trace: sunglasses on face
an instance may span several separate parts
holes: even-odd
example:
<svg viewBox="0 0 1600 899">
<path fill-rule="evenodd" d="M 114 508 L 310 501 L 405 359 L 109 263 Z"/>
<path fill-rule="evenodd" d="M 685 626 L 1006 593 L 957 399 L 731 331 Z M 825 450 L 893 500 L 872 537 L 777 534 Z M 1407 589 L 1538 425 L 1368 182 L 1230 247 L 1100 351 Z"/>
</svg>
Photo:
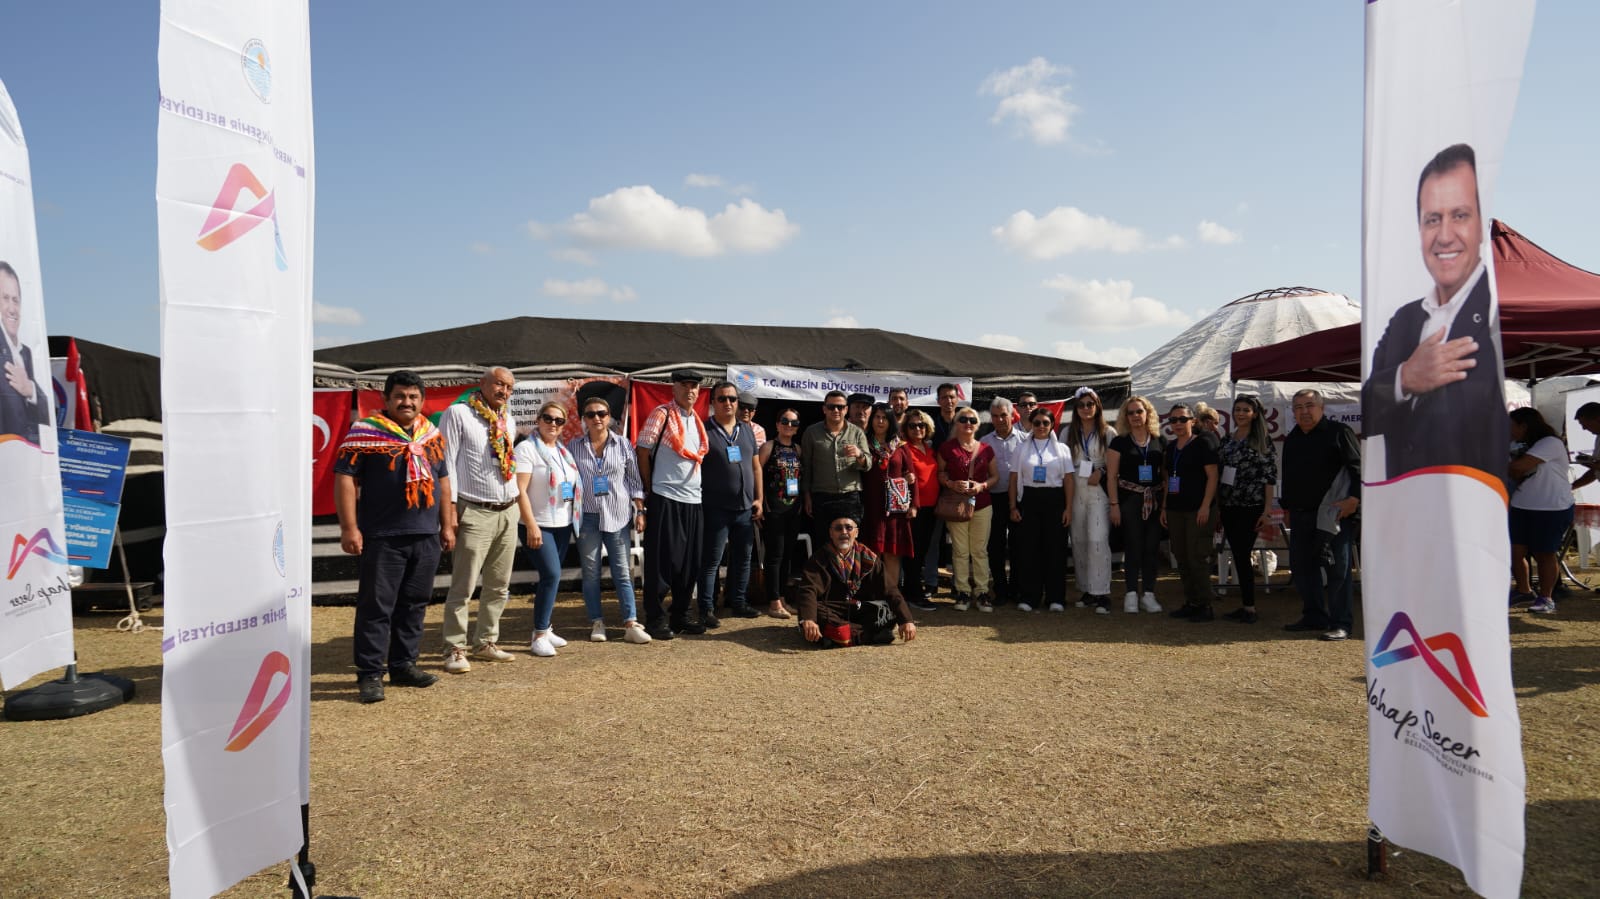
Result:
<svg viewBox="0 0 1600 899">
<path fill-rule="evenodd" d="M 541 414 L 539 417 L 542 422 L 554 425 L 564 425 L 566 421 L 565 417 L 558 418 L 545 414 Z"/>
<path fill-rule="evenodd" d="M 978 418 L 967 416 L 961 416 L 956 419 L 957 423 L 970 425 L 974 425 L 978 424 Z"/>
<path fill-rule="evenodd" d="M 1016 404 L 1021 407 L 1033 407 L 1037 405 L 1037 403 L 1033 401 L 1020 401 Z"/>
<path fill-rule="evenodd" d="M 1168 419 L 1169 423 L 1174 424 L 1186 424 L 1192 422 L 1194 419 L 1190 417 L 1185 417 L 1173 416 Z"/>
<path fill-rule="evenodd" d="M 857 526 L 853 524 L 835 524 L 830 526 L 830 530 L 838 532 L 848 532 L 857 530 Z"/>
<path fill-rule="evenodd" d="M 1048 427 L 1052 425 L 1053 421 L 1048 418 L 1040 418 L 1033 420 L 1032 425 L 1036 428 L 1041 426 Z"/>
<path fill-rule="evenodd" d="M 610 413 L 605 410 L 590 410 L 583 413 L 583 417 L 593 419 L 602 419 L 608 417 Z"/>
<path fill-rule="evenodd" d="M 787 426 L 794 427 L 798 425 L 798 419 L 786 418 L 780 418 L 777 423 L 782 426 Z"/>
<path fill-rule="evenodd" d="M 743 403 L 739 403 L 739 410 L 742 412 L 753 412 L 756 410 L 756 406 Z"/>
<path fill-rule="evenodd" d="M 841 404 L 829 404 L 824 406 L 825 410 L 832 412 L 837 412 L 846 410 L 848 406 Z"/>
<path fill-rule="evenodd" d="M 1085 400 L 1077 403 L 1076 408 L 1084 409 L 1085 408 L 1093 408 L 1097 406 L 1097 402 L 1090 400 Z"/>
<path fill-rule="evenodd" d="M 715 398 L 718 403 L 737 403 L 737 396 L 719 396 Z"/>
</svg>

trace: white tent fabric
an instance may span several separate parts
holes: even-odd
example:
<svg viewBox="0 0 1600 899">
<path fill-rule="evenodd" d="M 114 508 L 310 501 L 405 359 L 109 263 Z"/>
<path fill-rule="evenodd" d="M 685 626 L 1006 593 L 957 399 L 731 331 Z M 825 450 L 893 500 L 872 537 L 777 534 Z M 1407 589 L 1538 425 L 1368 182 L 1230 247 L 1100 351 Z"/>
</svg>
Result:
<svg viewBox="0 0 1600 899">
<path fill-rule="evenodd" d="M 1163 416 L 1173 404 L 1203 401 L 1218 409 L 1225 429 L 1231 426 L 1232 397 L 1244 392 L 1259 396 L 1266 409 L 1268 429 L 1275 439 L 1284 436 L 1293 422 L 1291 410 L 1293 393 L 1307 386 L 1323 392 L 1329 413 L 1359 429 L 1359 384 L 1246 381 L 1231 382 L 1231 355 L 1238 350 L 1273 344 L 1308 333 L 1361 321 L 1360 306 L 1343 295 L 1305 287 L 1290 287 L 1264 291 L 1233 300 L 1130 367 L 1133 391 L 1149 399 Z"/>
</svg>

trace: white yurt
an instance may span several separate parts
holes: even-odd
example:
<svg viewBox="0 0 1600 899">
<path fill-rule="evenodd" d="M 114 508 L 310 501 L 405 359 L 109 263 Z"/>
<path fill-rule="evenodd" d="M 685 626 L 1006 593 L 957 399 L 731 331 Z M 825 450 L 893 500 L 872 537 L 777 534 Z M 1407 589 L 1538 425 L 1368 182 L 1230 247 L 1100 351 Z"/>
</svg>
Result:
<svg viewBox="0 0 1600 899">
<path fill-rule="evenodd" d="M 1278 343 L 1308 333 L 1360 322 L 1361 307 L 1344 295 L 1306 287 L 1283 287 L 1251 294 L 1228 303 L 1131 366 L 1132 391 L 1149 399 L 1163 416 L 1173 404 L 1203 401 L 1219 410 L 1224 431 L 1231 428 L 1232 397 L 1242 393 L 1258 395 L 1267 411 L 1268 433 L 1280 440 L 1293 425 L 1292 398 L 1297 390 L 1310 386 L 1324 393 L 1328 414 L 1359 429 L 1360 384 L 1245 381 L 1234 383 L 1229 372 L 1234 351 Z"/>
</svg>

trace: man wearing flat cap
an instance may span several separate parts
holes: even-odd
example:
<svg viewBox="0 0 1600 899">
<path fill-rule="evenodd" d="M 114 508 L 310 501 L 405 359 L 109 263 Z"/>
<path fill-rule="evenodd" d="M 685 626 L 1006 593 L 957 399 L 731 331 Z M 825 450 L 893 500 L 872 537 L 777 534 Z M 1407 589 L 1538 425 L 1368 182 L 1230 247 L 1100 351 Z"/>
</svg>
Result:
<svg viewBox="0 0 1600 899">
<path fill-rule="evenodd" d="M 738 418 L 740 423 L 751 430 L 758 449 L 767 442 L 767 435 L 763 426 L 754 421 L 754 417 L 758 404 L 758 399 L 753 391 L 740 391 L 738 395 Z"/>
<path fill-rule="evenodd" d="M 865 431 L 866 431 L 870 417 L 871 411 L 876 402 L 876 398 L 872 395 L 864 393 L 852 393 L 846 399 L 848 406 L 846 420 Z"/>
<path fill-rule="evenodd" d="M 710 448 L 707 432 L 694 407 L 700 388 L 700 375 L 691 369 L 672 372 L 673 401 L 657 407 L 648 415 L 638 435 L 636 446 L 640 476 L 647 496 L 646 523 L 643 536 L 644 562 L 644 603 L 647 633 L 655 640 L 671 640 L 676 633 L 704 634 L 705 626 L 688 618 L 701 565 L 704 525 L 702 511 L 702 463 Z M 672 599 L 670 618 L 663 601 L 669 591 Z"/>
<path fill-rule="evenodd" d="M 827 524 L 828 540 L 803 566 L 796 592 L 800 632 L 806 640 L 823 648 L 863 645 L 885 645 L 893 642 L 897 628 L 904 642 L 915 638 L 916 628 L 906 601 L 886 575 L 881 556 L 857 541 L 859 522 L 850 516 L 840 516 Z"/>
</svg>

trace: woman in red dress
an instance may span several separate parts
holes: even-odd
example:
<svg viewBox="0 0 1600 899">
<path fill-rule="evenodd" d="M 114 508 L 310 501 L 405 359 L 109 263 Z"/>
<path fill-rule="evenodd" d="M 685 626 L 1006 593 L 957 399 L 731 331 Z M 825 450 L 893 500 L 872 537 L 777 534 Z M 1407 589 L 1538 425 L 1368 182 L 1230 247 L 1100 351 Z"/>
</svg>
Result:
<svg viewBox="0 0 1600 899">
<path fill-rule="evenodd" d="M 861 541 L 883 557 L 888 584 L 898 584 L 902 557 L 916 556 L 911 521 L 917 512 L 915 475 L 909 449 L 899 438 L 892 410 L 886 404 L 878 403 L 873 408 L 866 428 L 873 465 L 863 476 L 864 519 L 861 529 Z"/>
</svg>

